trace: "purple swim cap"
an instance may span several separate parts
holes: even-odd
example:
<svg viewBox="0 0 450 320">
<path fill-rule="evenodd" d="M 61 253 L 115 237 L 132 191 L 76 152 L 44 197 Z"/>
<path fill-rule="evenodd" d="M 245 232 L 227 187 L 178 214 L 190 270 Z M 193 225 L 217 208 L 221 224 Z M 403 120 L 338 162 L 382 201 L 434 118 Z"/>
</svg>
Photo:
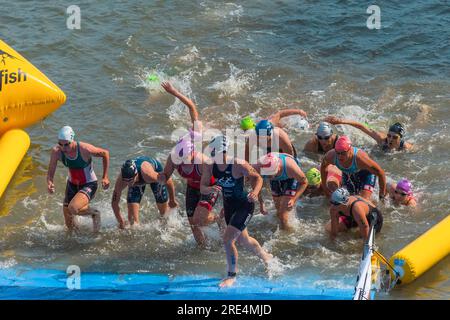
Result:
<svg viewBox="0 0 450 320">
<path fill-rule="evenodd" d="M 408 179 L 405 178 L 398 181 L 396 188 L 397 189 L 401 190 L 404 192 L 409 194 L 410 196 L 412 193 L 412 186 Z"/>
<path fill-rule="evenodd" d="M 174 149 L 175 154 L 178 158 L 183 159 L 187 158 L 193 151 L 194 149 L 194 144 L 192 143 L 191 136 L 188 134 L 181 138 L 177 143 Z"/>
</svg>

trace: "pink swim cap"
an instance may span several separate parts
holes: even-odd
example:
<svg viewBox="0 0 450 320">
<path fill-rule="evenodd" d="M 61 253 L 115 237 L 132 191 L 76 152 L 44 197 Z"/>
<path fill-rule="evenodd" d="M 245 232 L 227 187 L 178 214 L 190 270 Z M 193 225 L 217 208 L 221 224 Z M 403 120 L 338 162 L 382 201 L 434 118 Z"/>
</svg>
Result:
<svg viewBox="0 0 450 320">
<path fill-rule="evenodd" d="M 405 178 L 398 181 L 396 188 L 406 193 L 408 193 L 408 195 L 412 195 L 412 184 L 408 181 L 409 180 Z"/>
<path fill-rule="evenodd" d="M 335 146 L 335 150 L 338 152 L 342 152 L 347 151 L 351 148 L 352 144 L 351 140 L 346 136 L 340 136 L 336 142 Z"/>
<path fill-rule="evenodd" d="M 278 172 L 279 167 L 281 162 L 280 159 L 276 153 L 269 153 L 261 157 L 259 161 L 261 170 L 261 176 L 269 176 L 276 175 Z"/>
</svg>

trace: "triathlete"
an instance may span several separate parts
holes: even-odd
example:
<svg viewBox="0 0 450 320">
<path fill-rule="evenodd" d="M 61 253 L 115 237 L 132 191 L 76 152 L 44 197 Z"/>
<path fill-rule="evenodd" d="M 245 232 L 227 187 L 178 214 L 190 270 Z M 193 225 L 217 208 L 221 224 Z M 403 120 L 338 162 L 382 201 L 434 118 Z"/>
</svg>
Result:
<svg viewBox="0 0 450 320">
<path fill-rule="evenodd" d="M 339 232 L 342 232 L 358 226 L 361 237 L 366 240 L 369 238 L 370 224 L 374 223 L 374 228 L 377 233 L 381 230 L 383 223 L 383 217 L 381 213 L 374 204 L 369 201 L 358 196 L 351 196 L 345 188 L 339 188 L 332 193 L 330 201 L 330 214 L 331 220 L 326 224 L 326 229 L 330 234 L 332 238 L 335 238 Z"/>
<path fill-rule="evenodd" d="M 217 136 L 210 143 L 209 148 L 211 151 L 211 162 L 204 166 L 201 183 L 201 194 L 208 195 L 215 191 L 220 186 L 222 191 L 224 206 L 224 215 L 227 226 L 223 237 L 226 254 L 228 276 L 219 283 L 220 288 L 230 286 L 235 282 L 238 269 L 238 254 L 236 246 L 236 241 L 252 252 L 260 258 L 267 264 L 272 256 L 263 249 L 256 239 L 249 236 L 247 227 L 253 215 L 255 203 L 261 190 L 263 182 L 262 178 L 253 168 L 249 163 L 243 160 L 227 156 L 228 142 L 225 136 Z M 248 177 L 252 187 L 252 191 L 246 192 L 244 185 L 244 177 Z M 216 185 L 210 186 L 210 181 L 213 176 L 216 180 Z"/>
<path fill-rule="evenodd" d="M 150 157 L 144 156 L 140 156 L 133 159 L 126 160 L 122 166 L 121 171 L 116 180 L 112 200 L 112 207 L 120 229 L 124 229 L 127 224 L 121 214 L 119 205 L 122 192 L 128 186 L 127 198 L 128 220 L 130 225 L 139 225 L 139 215 L 140 203 L 147 184 L 149 184 L 155 198 L 160 215 L 163 216 L 168 212 L 169 208 L 174 208 L 178 205 L 175 199 L 175 194 L 173 182 L 170 178 L 165 185 L 158 182 L 158 173 L 162 172 L 163 168 L 159 161 Z"/>
<path fill-rule="evenodd" d="M 387 193 L 386 177 L 383 169 L 363 151 L 358 148 L 352 146 L 350 139 L 346 136 L 341 136 L 337 141 L 334 149 L 328 151 L 322 161 L 321 168 L 321 176 L 326 175 L 328 165 L 335 165 L 342 173 L 342 186 L 348 189 L 351 195 L 360 195 L 365 199 L 370 200 L 373 191 L 376 183 L 376 177 L 379 177 L 379 199 L 384 199 Z M 329 190 L 322 179 L 322 185 L 328 197 L 333 190 Z"/>
<path fill-rule="evenodd" d="M 93 220 L 93 227 L 94 233 L 98 233 L 101 225 L 100 211 L 89 207 L 90 202 L 94 198 L 98 185 L 92 162 L 92 157 L 101 157 L 103 160 L 103 165 L 102 186 L 104 190 L 108 189 L 110 182 L 108 177 L 109 157 L 109 151 L 84 142 L 74 140 L 75 134 L 73 130 L 70 126 L 65 126 L 58 132 L 58 145 L 52 148 L 47 177 L 47 184 L 48 192 L 52 194 L 55 190 L 53 179 L 57 166 L 57 162 L 60 161 L 69 169 L 69 173 L 67 181 L 63 208 L 65 223 L 70 233 L 78 228 L 73 217 L 76 215 L 86 216 L 90 215 Z"/>
</svg>

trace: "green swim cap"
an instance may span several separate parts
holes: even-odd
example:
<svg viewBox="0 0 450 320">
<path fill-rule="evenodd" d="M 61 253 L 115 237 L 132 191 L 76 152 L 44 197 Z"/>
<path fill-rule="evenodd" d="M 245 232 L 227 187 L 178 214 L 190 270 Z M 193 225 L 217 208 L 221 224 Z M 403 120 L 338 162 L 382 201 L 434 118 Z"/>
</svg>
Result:
<svg viewBox="0 0 450 320">
<path fill-rule="evenodd" d="M 250 116 L 247 116 L 243 118 L 240 123 L 240 126 L 242 130 L 247 130 L 254 129 L 256 125 L 254 121 Z"/>
<path fill-rule="evenodd" d="M 147 81 L 152 82 L 159 82 L 159 77 L 155 74 L 151 74 L 147 77 Z"/>
<path fill-rule="evenodd" d="M 315 186 L 320 184 L 321 182 L 321 175 L 320 171 L 316 168 L 311 168 L 306 172 L 306 176 L 308 181 L 308 184 Z"/>
</svg>

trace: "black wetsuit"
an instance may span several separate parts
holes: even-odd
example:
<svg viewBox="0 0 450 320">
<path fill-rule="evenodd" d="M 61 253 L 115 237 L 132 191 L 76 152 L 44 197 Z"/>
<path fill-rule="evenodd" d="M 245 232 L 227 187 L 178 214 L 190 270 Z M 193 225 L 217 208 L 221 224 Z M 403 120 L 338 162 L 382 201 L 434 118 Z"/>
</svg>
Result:
<svg viewBox="0 0 450 320">
<path fill-rule="evenodd" d="M 351 205 L 350 210 L 350 214 L 349 216 L 345 215 L 341 212 L 339 212 L 339 215 L 344 218 L 343 221 L 347 228 L 350 229 L 358 226 L 353 216 L 353 207 L 357 202 L 361 201 L 367 204 L 369 208 L 369 212 L 366 216 L 370 226 L 374 221 L 375 225 L 375 229 L 376 233 L 380 232 L 381 229 L 383 224 L 383 217 L 381 211 L 380 211 L 375 207 L 374 207 L 365 200 L 361 198 L 358 197 L 358 200 L 354 201 Z"/>
<path fill-rule="evenodd" d="M 213 175 L 216 180 L 216 184 L 222 188 L 225 219 L 227 225 L 231 225 L 236 228 L 242 231 L 246 228 L 253 215 L 254 209 L 254 203 L 249 201 L 247 198 L 248 193 L 244 189 L 244 177 L 236 179 L 232 176 L 232 172 L 233 164 L 229 164 L 224 171 L 220 171 L 216 163 L 213 164 Z"/>
<path fill-rule="evenodd" d="M 142 176 L 141 167 L 144 162 L 147 162 L 151 164 L 155 171 L 159 173 L 163 171 L 163 167 L 161 163 L 157 160 L 149 157 L 141 156 L 134 159 L 138 172 L 139 179 L 137 183 L 132 186 L 128 188 L 127 203 L 140 203 L 145 190 L 146 185 L 149 184 L 154 195 L 156 203 L 164 203 L 168 201 L 168 191 L 166 185 L 158 183 L 160 182 L 147 183 Z"/>
</svg>

